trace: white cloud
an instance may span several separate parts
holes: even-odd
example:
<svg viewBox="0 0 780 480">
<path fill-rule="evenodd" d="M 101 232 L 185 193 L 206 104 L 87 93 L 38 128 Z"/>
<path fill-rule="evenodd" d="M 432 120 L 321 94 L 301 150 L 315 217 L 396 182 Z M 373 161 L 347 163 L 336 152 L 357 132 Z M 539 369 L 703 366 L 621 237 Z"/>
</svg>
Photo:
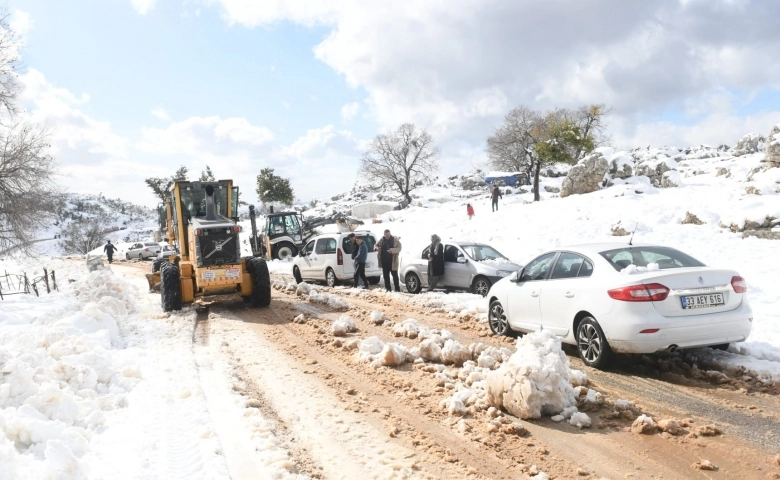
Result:
<svg viewBox="0 0 780 480">
<path fill-rule="evenodd" d="M 351 120 L 358 112 L 361 105 L 357 102 L 351 102 L 353 103 L 346 104 L 341 107 L 341 116 L 346 120 Z"/>
<path fill-rule="evenodd" d="M 367 91 L 366 109 L 384 131 L 406 121 L 428 128 L 438 141 L 482 143 L 507 110 L 522 103 L 540 109 L 598 103 L 611 105 L 617 122 L 655 116 L 677 106 L 693 104 L 702 109 L 701 98 L 707 98 L 719 112 L 729 105 L 726 92 L 737 89 L 742 97 L 758 89 L 780 88 L 780 57 L 772 53 L 780 50 L 780 32 L 776 27 L 776 18 L 780 18 L 780 3 L 739 0 L 665 0 L 657 2 L 613 2 L 608 0 L 539 2 L 528 0 L 464 0 L 455 8 L 448 2 L 393 3 L 376 0 L 343 0 L 338 2 L 265 0 L 216 0 L 227 23 L 254 27 L 286 22 L 329 28 L 331 32 L 314 49 L 315 56 L 345 78 L 349 86 Z M 737 116 L 732 109 L 723 119 Z"/>
<path fill-rule="evenodd" d="M 171 120 L 169 115 L 163 108 L 157 107 L 151 111 L 151 114 L 157 118 L 163 120 L 167 121 Z"/>
<path fill-rule="evenodd" d="M 131 0 L 132 7 L 141 15 L 145 15 L 154 9 L 157 0 Z"/>
<path fill-rule="evenodd" d="M 21 38 L 23 44 L 27 36 L 33 27 L 33 21 L 31 16 L 29 13 L 19 9 L 14 9 L 10 17 L 8 24 L 12 31 Z"/>
</svg>

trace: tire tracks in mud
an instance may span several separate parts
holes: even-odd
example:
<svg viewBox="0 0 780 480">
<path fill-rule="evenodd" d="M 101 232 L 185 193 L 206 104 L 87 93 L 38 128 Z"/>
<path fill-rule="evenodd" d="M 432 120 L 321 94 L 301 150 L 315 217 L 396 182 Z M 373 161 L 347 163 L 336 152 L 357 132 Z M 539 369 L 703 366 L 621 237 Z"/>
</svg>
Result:
<svg viewBox="0 0 780 480">
<path fill-rule="evenodd" d="M 731 478 L 780 478 L 780 469 L 772 457 L 780 451 L 780 423 L 778 419 L 780 400 L 774 392 L 764 393 L 729 372 L 720 372 L 721 380 L 709 380 L 667 371 L 654 372 L 658 378 L 632 375 L 624 371 L 604 372 L 587 368 L 576 358 L 570 358 L 573 367 L 587 372 L 592 387 L 614 399 L 627 398 L 659 418 L 695 418 L 696 425 L 717 424 L 726 434 L 715 438 L 678 437 L 667 434 L 647 436 L 628 433 L 630 422 L 599 421 L 598 417 L 590 412 L 596 426 L 588 432 L 575 432 L 546 420 L 526 422 L 534 438 L 552 446 L 552 455 L 567 458 L 574 463 L 583 456 L 588 458 L 587 467 L 595 473 L 610 477 L 628 475 L 659 475 L 665 478 L 695 478 L 703 473 L 691 470 L 690 464 L 707 457 L 717 460 L 719 471 Z M 382 294 L 317 287 L 319 291 L 340 295 L 353 307 L 349 313 L 353 318 L 378 309 L 396 322 L 412 317 L 433 328 L 448 328 L 462 343 L 479 342 L 500 347 L 509 345 L 514 341 L 489 335 L 486 325 L 476 322 L 474 318 L 454 318 L 440 309 L 431 309 Z M 367 335 L 378 335 L 384 341 L 400 341 L 385 329 L 363 321 L 359 328 Z M 317 311 L 319 307 L 302 301 L 298 307 L 300 311 Z M 631 355 L 626 361 L 640 363 L 648 360 Z M 275 292 L 275 297 L 286 296 L 294 299 L 294 294 Z"/>
</svg>

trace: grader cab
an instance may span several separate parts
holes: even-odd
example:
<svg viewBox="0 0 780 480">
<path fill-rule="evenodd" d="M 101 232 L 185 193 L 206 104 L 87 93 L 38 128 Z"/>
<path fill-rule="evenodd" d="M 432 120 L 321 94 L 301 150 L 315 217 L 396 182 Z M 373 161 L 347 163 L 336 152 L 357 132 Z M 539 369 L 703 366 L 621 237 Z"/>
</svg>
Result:
<svg viewBox="0 0 780 480">
<path fill-rule="evenodd" d="M 255 307 L 269 306 L 271 299 L 270 277 L 265 259 L 254 257 L 241 257 L 238 218 L 238 187 L 234 187 L 231 180 L 222 180 L 215 182 L 200 182 L 176 181 L 170 188 L 169 195 L 165 202 L 166 234 L 169 243 L 179 252 L 166 258 L 153 261 L 152 274 L 147 274 L 150 290 L 159 284 L 163 311 L 181 310 L 183 304 L 191 303 L 204 296 L 233 294 L 238 293 Z"/>
</svg>

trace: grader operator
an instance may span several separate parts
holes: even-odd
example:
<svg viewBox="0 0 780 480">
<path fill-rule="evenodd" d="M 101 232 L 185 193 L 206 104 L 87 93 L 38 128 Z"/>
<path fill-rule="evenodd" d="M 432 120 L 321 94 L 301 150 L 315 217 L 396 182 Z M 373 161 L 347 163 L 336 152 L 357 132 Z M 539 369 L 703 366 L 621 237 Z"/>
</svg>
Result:
<svg viewBox="0 0 780 480">
<path fill-rule="evenodd" d="M 254 257 L 241 257 L 238 218 L 238 187 L 234 187 L 231 180 L 221 180 L 216 182 L 199 182 L 177 181 L 171 186 L 169 195 L 165 202 L 166 234 L 169 244 L 174 245 L 178 253 L 153 264 L 152 273 L 147 275 L 150 287 L 160 285 L 162 307 L 164 311 L 180 310 L 182 306 L 204 296 L 238 293 L 255 307 L 269 306 L 271 299 L 270 277 L 265 259 Z"/>
</svg>

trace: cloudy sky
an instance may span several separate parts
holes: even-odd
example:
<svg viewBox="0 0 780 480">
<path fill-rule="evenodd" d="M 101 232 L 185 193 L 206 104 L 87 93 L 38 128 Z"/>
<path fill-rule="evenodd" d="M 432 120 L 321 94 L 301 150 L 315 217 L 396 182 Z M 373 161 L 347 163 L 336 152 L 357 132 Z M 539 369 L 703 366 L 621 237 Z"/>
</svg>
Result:
<svg viewBox="0 0 780 480">
<path fill-rule="evenodd" d="M 428 129 L 441 149 L 441 171 L 445 176 L 485 165 L 484 142 L 509 110 L 521 104 L 540 109 L 603 103 L 613 108 L 608 122 L 615 146 L 731 144 L 751 130 L 765 134 L 780 121 L 780 2 L 757 0 L 660 0 L 651 2 L 602 0 L 479 0 L 395 2 L 372 0 L 74 0 L 8 0 L 11 24 L 22 40 L 24 103 L 30 117 L 52 130 L 52 151 L 62 167 L 64 184 L 72 192 L 101 193 L 153 206 L 155 200 L 142 179 L 170 175 L 181 164 L 196 175 L 208 164 L 219 178 L 233 178 L 254 199 L 255 177 L 262 167 L 270 167 L 291 180 L 297 197 L 304 201 L 349 189 L 356 179 L 360 156 L 370 138 L 408 121 Z"/>
</svg>

